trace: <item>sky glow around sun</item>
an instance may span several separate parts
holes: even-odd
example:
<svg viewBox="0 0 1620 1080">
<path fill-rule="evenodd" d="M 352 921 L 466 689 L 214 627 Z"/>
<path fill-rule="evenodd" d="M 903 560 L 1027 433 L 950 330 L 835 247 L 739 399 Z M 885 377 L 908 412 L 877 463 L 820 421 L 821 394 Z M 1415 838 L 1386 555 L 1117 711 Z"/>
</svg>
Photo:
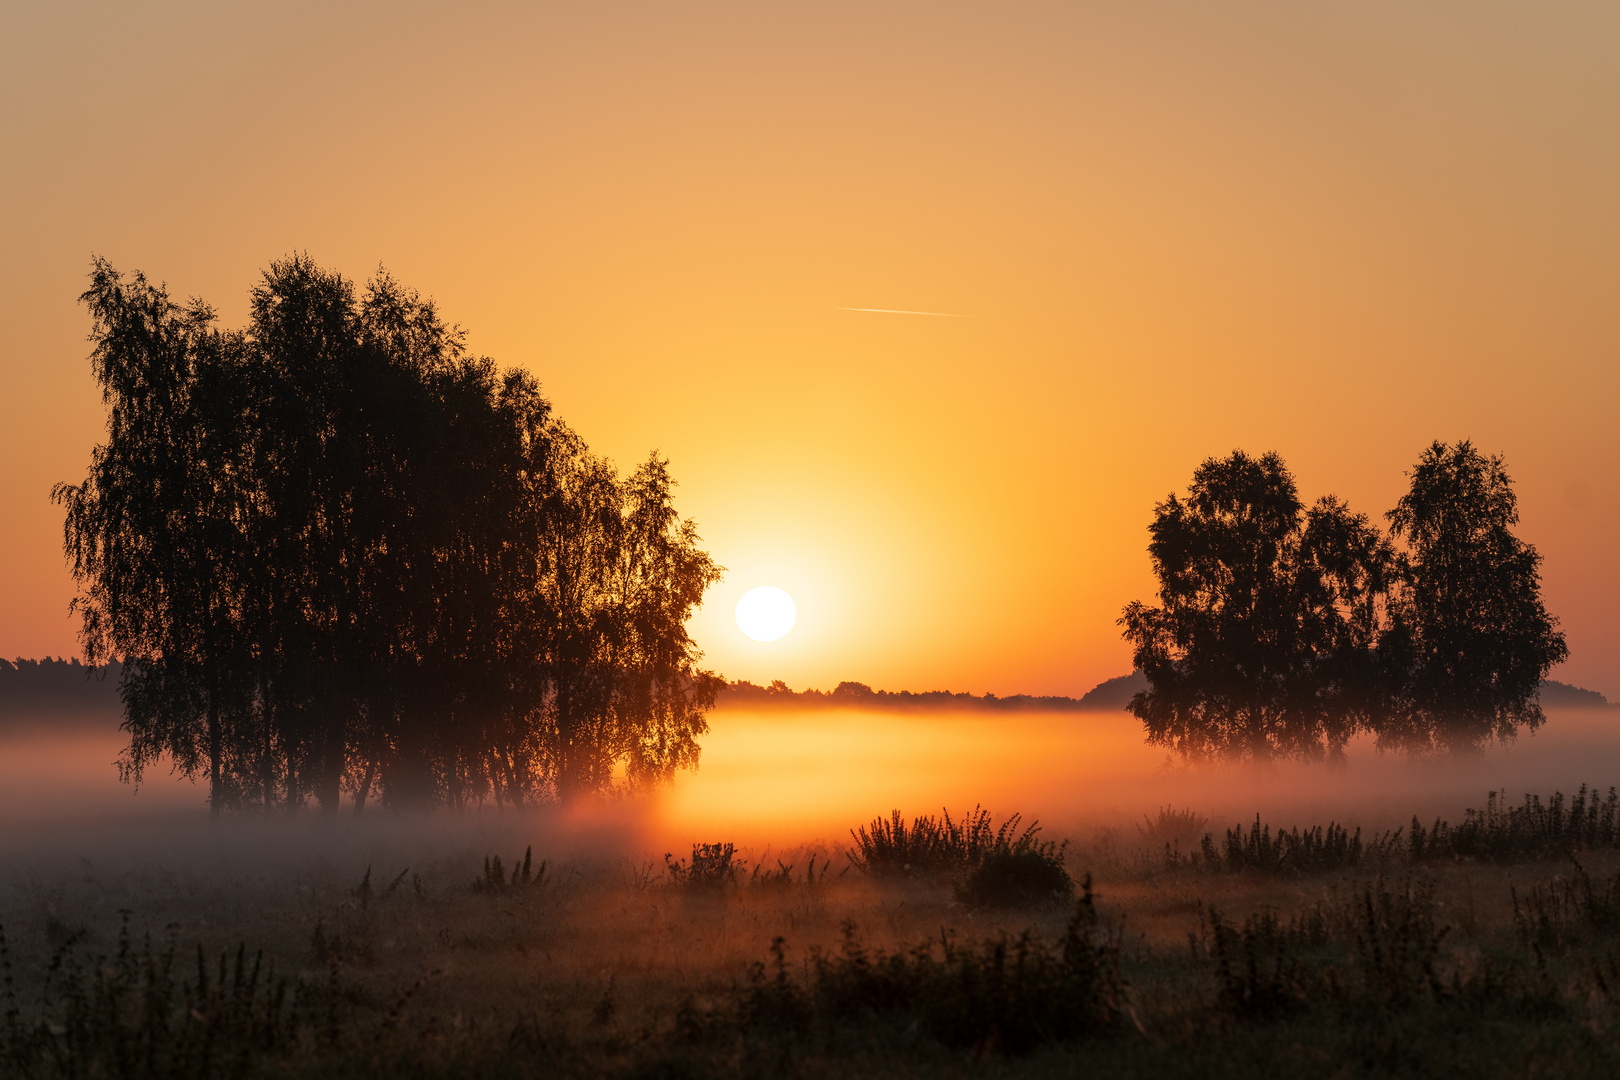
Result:
<svg viewBox="0 0 1620 1080">
<path fill-rule="evenodd" d="M 778 640 L 791 631 L 796 621 L 797 611 L 792 599 L 784 590 L 764 585 L 746 592 L 736 605 L 735 614 L 737 624 L 744 634 L 756 641 L 767 642 Z"/>
<path fill-rule="evenodd" d="M 656 447 L 678 482 L 676 507 L 726 574 L 689 623 L 706 665 L 729 678 L 825 689 L 853 679 L 881 688 L 1077 695 L 1133 666 L 1116 621 L 1125 604 L 1157 595 L 1147 543 L 1154 508 L 1208 456 L 1278 451 L 1308 504 L 1329 493 L 1381 524 L 1425 445 L 1464 438 L 1505 459 L 1521 503 L 1518 535 L 1541 553 L 1544 595 L 1572 654 L 1552 676 L 1620 698 L 1620 429 L 1611 416 L 1620 388 L 1620 199 L 1620 81 L 1612 77 L 1620 4 L 1226 4 L 1036 0 L 1019 6 L 875 3 L 475 5 L 453 20 L 433 7 L 364 0 L 298 16 L 269 5 L 102 5 L 86 20 L 76 4 L 8 4 L 0 62 L 0 135 L 18 169 L 0 169 L 6 244 L 0 267 L 0 658 L 77 655 L 80 645 L 54 484 L 82 480 L 107 418 L 89 363 L 83 293 L 91 252 L 218 306 L 221 331 L 243 326 L 258 272 L 296 249 L 361 283 L 381 265 L 467 330 L 470 353 L 525 368 L 590 449 L 627 471 Z M 787 591 L 807 617 L 780 648 L 737 632 L 737 600 L 763 582 Z M 103 104 L 120 93 L 187 114 L 187 129 L 154 137 Z M 425 124 L 456 132 L 458 151 L 396 167 Z"/>
</svg>

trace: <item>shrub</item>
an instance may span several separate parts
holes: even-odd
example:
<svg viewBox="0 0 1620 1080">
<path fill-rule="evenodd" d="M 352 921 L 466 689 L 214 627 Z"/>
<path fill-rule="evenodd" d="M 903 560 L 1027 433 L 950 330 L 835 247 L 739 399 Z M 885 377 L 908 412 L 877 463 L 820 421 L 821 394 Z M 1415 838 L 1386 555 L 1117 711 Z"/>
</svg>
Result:
<svg viewBox="0 0 1620 1080">
<path fill-rule="evenodd" d="M 1165 865 L 1172 868 L 1200 864 L 1208 870 L 1285 874 L 1330 871 L 1359 865 L 1367 856 L 1392 857 L 1416 864 L 1466 859 L 1503 863 L 1573 857 L 1580 850 L 1620 847 L 1620 792 L 1611 787 L 1606 798 L 1583 784 L 1572 799 L 1557 791 L 1544 803 L 1538 795 L 1526 795 L 1521 806 L 1508 806 L 1499 792 L 1489 792 L 1484 810 L 1466 809 L 1463 821 L 1455 826 L 1439 818 L 1427 829 L 1415 815 L 1407 828 L 1393 830 L 1364 844 L 1358 830 L 1353 834 L 1335 822 L 1323 827 L 1272 830 L 1258 819 L 1246 830 L 1240 826 L 1228 829 L 1222 846 L 1207 832 L 1201 842 L 1201 857 L 1187 856 L 1166 844 Z"/>
<path fill-rule="evenodd" d="M 975 906 L 1014 907 L 1073 896 L 1073 883 L 1064 866 L 1065 843 L 1039 841 L 1040 824 L 1035 820 L 1021 827 L 1022 814 L 1014 814 L 998 828 L 992 829 L 990 813 L 979 806 L 958 821 L 943 809 L 939 819 L 920 815 L 908 826 L 898 809 L 888 819 L 876 818 L 867 826 L 850 830 L 856 846 L 847 854 L 852 867 L 875 876 L 955 877 L 957 899 Z"/>
<path fill-rule="evenodd" d="M 1194 842 L 1203 834 L 1209 822 L 1208 817 L 1186 809 L 1178 811 L 1171 806 L 1161 807 L 1156 818 L 1150 818 L 1144 814 L 1144 823 L 1136 826 L 1140 840 L 1146 846 L 1153 848 Z"/>
<path fill-rule="evenodd" d="M 1620 793 L 1612 786 L 1604 799 L 1594 790 L 1583 784 L 1572 800 L 1556 791 L 1544 805 L 1539 796 L 1526 794 L 1521 806 L 1508 807 L 1502 792 L 1489 792 L 1484 810 L 1469 809 L 1456 827 L 1437 820 L 1432 830 L 1424 831 L 1414 816 L 1408 843 L 1408 857 L 1414 862 L 1461 857 L 1500 862 L 1566 857 L 1582 849 L 1620 847 Z"/>
<path fill-rule="evenodd" d="M 856 846 L 847 856 L 858 871 L 879 876 L 946 876 L 975 866 L 993 840 L 989 812 L 975 806 L 974 811 L 957 821 L 944 809 L 939 820 L 927 815 L 916 817 L 908 828 L 900 811 L 894 810 L 888 822 L 878 816 L 868 826 L 850 830 Z"/>
<path fill-rule="evenodd" d="M 741 860 L 735 860 L 735 846 L 731 843 L 693 844 L 690 864 L 685 860 L 675 860 L 670 852 L 665 854 L 666 873 L 673 884 L 695 891 L 717 891 L 736 881 L 737 874 L 743 867 Z"/>
<path fill-rule="evenodd" d="M 746 1031 L 779 1036 L 817 1032 L 830 1041 L 854 1025 L 883 1027 L 900 1037 L 911 1031 L 949 1047 L 1021 1054 L 1045 1045 L 1118 1030 L 1124 1011 L 1124 984 L 1119 971 L 1119 948 L 1101 935 L 1089 878 L 1061 940 L 1051 946 L 1030 934 L 959 947 L 949 934 L 902 952 L 867 951 L 852 921 L 844 924 L 844 945 L 839 955 L 812 954 L 802 983 L 789 975 L 783 938 L 773 941 L 771 975 L 764 963 L 755 964 L 735 1012 L 736 1022 Z"/>
<path fill-rule="evenodd" d="M 1015 815 L 997 831 L 988 850 L 955 889 L 957 899 L 973 907 L 1019 907 L 1067 899 L 1074 894 L 1074 882 L 1066 870 L 1064 855 L 1066 844 L 1038 840 L 1039 825 L 1034 822 L 1020 833 L 1015 829 L 1021 817 Z"/>
<path fill-rule="evenodd" d="M 1530 887 L 1521 898 L 1516 887 L 1510 887 L 1515 926 L 1524 942 L 1531 945 L 1560 944 L 1570 939 L 1610 930 L 1620 925 L 1620 873 L 1595 881 L 1579 862 L 1575 860 L 1573 875 Z"/>
<path fill-rule="evenodd" d="M 1059 856 L 1035 850 L 993 854 L 975 868 L 955 891 L 957 899 L 966 904 L 978 907 L 1021 907 L 1064 899 L 1073 895 L 1074 885 Z"/>
<path fill-rule="evenodd" d="M 1544 960 L 1533 944 L 1530 956 L 1487 956 L 1479 963 L 1443 971 L 1442 946 L 1449 930 L 1438 923 L 1432 884 L 1409 881 L 1391 890 L 1381 877 L 1342 902 L 1323 905 L 1283 922 L 1273 911 L 1263 910 L 1236 926 L 1209 909 L 1200 934 L 1189 935 L 1194 956 L 1211 964 L 1218 1007 L 1229 1015 L 1268 1022 L 1293 1013 L 1319 1012 L 1357 1025 L 1405 1016 L 1421 1002 L 1474 1008 L 1495 1003 L 1552 1016 L 1565 1009 L 1548 983 Z"/>
<path fill-rule="evenodd" d="M 1358 828 L 1354 834 L 1333 822 L 1326 827 L 1279 829 L 1274 835 L 1268 825 L 1263 825 L 1257 815 L 1254 823 L 1246 832 L 1240 825 L 1227 830 L 1224 847 L 1217 848 L 1208 833 L 1202 840 L 1202 857 L 1208 868 L 1227 871 L 1253 870 L 1268 873 L 1296 873 L 1325 871 L 1358 865 L 1365 853 Z"/>
<path fill-rule="evenodd" d="M 239 947 L 233 961 L 221 952 L 216 965 L 209 963 L 198 945 L 194 975 L 189 979 L 172 938 L 163 952 L 154 951 L 149 935 L 138 950 L 133 944 L 126 913 L 115 954 L 83 963 L 71 941 L 55 952 L 37 1016 L 26 1015 L 14 998 L 8 1001 L 4 1025 L 0 1027 L 0 1062 L 7 1076 L 93 1076 L 204 1077 L 245 1075 L 262 1058 L 283 1054 L 298 1041 L 301 1014 L 314 1013 L 303 986 L 289 998 L 287 980 L 276 976 L 273 965 Z M 0 931 L 0 956 L 4 956 L 4 935 Z"/>
</svg>

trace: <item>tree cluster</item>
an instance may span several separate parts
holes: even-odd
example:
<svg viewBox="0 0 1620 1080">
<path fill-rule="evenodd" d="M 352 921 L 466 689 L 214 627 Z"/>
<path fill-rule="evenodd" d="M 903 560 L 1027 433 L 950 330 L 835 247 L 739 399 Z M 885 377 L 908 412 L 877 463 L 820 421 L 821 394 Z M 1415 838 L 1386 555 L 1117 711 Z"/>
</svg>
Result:
<svg viewBox="0 0 1620 1080">
<path fill-rule="evenodd" d="M 724 682 L 701 668 L 684 623 L 721 572 L 672 506 L 672 480 L 657 454 L 624 478 L 555 416 L 532 376 L 467 354 L 460 330 L 443 324 L 433 305 L 381 272 L 363 289 L 299 255 L 272 264 L 253 291 L 247 328 L 224 331 L 206 302 L 179 303 L 139 274 L 128 280 L 97 259 L 84 300 L 92 316 L 93 368 L 108 409 L 108 431 L 82 484 L 57 486 L 88 661 L 119 657 L 129 745 L 119 765 L 131 780 L 165 754 L 185 773 L 209 776 L 211 805 L 337 806 L 342 795 L 414 806 L 566 799 L 619 782 L 648 783 L 696 763 L 707 711 Z"/>
<path fill-rule="evenodd" d="M 1383 748 L 1460 751 L 1540 725 L 1544 719 L 1536 693 L 1550 667 L 1568 657 L 1564 639 L 1540 600 L 1539 554 L 1510 530 L 1518 521 L 1516 499 L 1502 461 L 1465 442 L 1430 445 L 1410 474 L 1411 489 L 1387 515 L 1389 535 L 1331 495 L 1306 508 L 1284 463 L 1274 452 L 1255 459 L 1241 451 L 1199 465 L 1185 500 L 1173 494 L 1155 509 L 1148 552 L 1160 584 L 1158 607 L 1130 603 L 1119 621 L 1150 687 L 1134 696 L 1128 708 L 1144 722 L 1149 739 L 1194 758 L 1340 757 L 1350 737 L 1369 731 Z"/>
</svg>

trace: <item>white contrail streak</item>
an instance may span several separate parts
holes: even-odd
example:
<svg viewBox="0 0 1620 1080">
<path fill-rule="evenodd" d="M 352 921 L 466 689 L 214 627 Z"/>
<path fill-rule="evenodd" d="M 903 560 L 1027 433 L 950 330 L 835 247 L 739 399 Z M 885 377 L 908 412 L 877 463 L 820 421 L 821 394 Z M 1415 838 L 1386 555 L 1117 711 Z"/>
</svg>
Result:
<svg viewBox="0 0 1620 1080">
<path fill-rule="evenodd" d="M 878 313 L 898 314 L 957 318 L 970 317 L 962 314 L 904 310 L 896 309 L 882 309 L 851 307 L 840 307 L 840 310 L 857 312 Z"/>
</svg>

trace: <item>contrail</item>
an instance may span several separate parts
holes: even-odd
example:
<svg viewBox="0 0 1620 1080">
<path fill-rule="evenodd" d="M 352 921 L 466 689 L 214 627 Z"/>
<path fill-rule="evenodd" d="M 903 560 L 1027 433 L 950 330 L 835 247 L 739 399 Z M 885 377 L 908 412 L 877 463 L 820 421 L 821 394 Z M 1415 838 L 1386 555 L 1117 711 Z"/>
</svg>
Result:
<svg viewBox="0 0 1620 1080">
<path fill-rule="evenodd" d="M 883 309 L 848 307 L 840 307 L 840 310 L 859 312 L 899 314 L 957 318 L 970 317 L 962 314 L 904 310 L 896 309 Z"/>
</svg>

